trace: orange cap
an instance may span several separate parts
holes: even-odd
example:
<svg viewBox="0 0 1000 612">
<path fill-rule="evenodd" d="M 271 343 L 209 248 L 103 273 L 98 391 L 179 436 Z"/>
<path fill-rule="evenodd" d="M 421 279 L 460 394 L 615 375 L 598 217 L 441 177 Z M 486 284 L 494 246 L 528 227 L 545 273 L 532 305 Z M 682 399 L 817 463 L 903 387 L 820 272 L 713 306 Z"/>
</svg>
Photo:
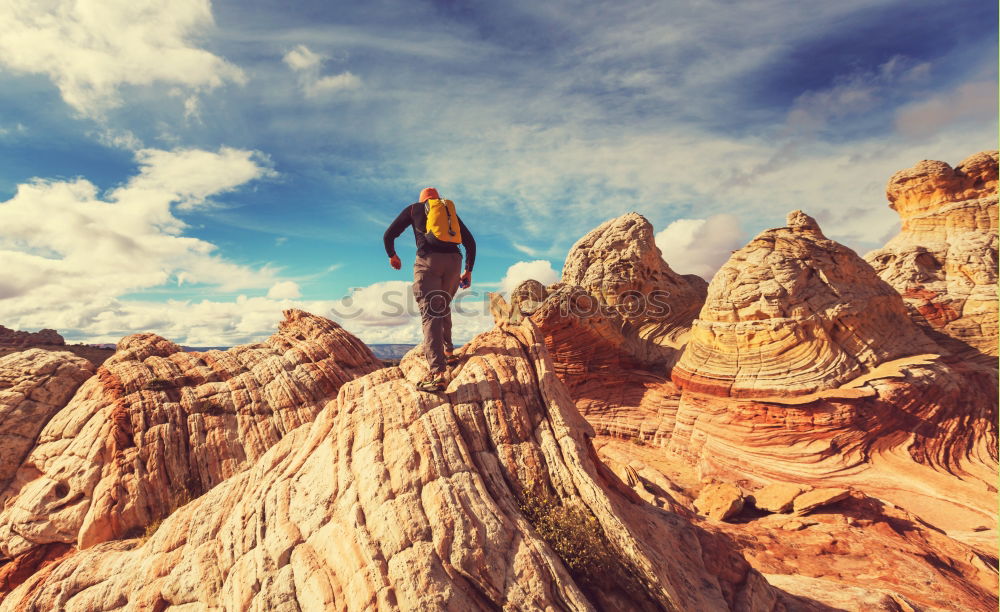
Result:
<svg viewBox="0 0 1000 612">
<path fill-rule="evenodd" d="M 419 202 L 424 202 L 429 199 L 441 199 L 436 189 L 432 187 L 427 187 L 422 190 L 419 197 Z"/>
</svg>

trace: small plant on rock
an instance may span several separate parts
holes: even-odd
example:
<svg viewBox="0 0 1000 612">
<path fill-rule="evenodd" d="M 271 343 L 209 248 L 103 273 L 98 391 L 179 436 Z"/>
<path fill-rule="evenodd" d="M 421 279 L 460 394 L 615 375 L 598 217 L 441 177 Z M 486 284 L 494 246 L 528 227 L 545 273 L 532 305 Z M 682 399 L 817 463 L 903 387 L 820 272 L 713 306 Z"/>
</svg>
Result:
<svg viewBox="0 0 1000 612">
<path fill-rule="evenodd" d="M 564 505 L 545 491 L 544 487 L 531 482 L 524 492 L 524 497 L 520 508 L 542 537 L 560 557 L 572 573 L 592 579 L 611 570 L 613 563 L 609 550 L 609 545 L 597 520 L 591 513 L 582 508 Z"/>
</svg>

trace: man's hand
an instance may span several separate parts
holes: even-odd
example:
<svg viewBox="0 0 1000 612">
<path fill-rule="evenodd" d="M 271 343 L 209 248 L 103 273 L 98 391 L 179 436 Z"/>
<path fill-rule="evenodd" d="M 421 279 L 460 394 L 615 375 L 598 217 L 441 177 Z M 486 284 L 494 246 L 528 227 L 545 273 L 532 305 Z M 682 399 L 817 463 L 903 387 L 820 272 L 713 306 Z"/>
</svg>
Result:
<svg viewBox="0 0 1000 612">
<path fill-rule="evenodd" d="M 460 281 L 459 288 L 468 288 L 471 286 L 472 278 L 471 271 L 467 270 L 460 276 Z"/>
<path fill-rule="evenodd" d="M 393 255 L 389 261 L 390 265 L 393 269 L 397 270 L 401 269 L 401 261 L 398 255 Z"/>
</svg>

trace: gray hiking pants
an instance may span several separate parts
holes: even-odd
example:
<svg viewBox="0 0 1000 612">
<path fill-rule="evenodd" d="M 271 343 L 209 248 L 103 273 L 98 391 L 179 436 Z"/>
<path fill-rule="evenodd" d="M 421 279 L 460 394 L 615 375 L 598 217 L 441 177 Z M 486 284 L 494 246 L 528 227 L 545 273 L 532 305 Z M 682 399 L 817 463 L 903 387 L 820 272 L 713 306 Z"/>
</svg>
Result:
<svg viewBox="0 0 1000 612">
<path fill-rule="evenodd" d="M 451 331 L 452 325 L 450 303 L 458 288 L 461 273 L 462 255 L 458 253 L 432 253 L 423 257 L 417 256 L 414 263 L 414 277 L 413 292 L 420 310 L 424 337 L 423 350 L 431 372 L 443 373 L 447 370 L 445 351 L 453 351 Z"/>
</svg>

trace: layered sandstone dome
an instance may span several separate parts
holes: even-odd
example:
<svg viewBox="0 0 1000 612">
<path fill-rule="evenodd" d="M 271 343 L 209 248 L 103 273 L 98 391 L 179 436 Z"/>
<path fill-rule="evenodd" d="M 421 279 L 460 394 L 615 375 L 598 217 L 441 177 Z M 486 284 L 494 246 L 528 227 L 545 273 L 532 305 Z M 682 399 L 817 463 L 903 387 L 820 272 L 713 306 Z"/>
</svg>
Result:
<svg viewBox="0 0 1000 612">
<path fill-rule="evenodd" d="M 941 349 L 912 322 L 898 293 L 876 275 L 868 264 L 848 248 L 825 237 L 814 219 L 798 210 L 789 214 L 786 227 L 764 231 L 732 256 L 712 279 L 704 306 L 694 322 L 684 352 L 671 375 L 682 388 L 724 397 L 755 398 L 800 396 L 837 388 L 875 368 L 881 363 L 903 357 L 937 352 Z"/>
<path fill-rule="evenodd" d="M 45 425 L 35 444 L 0 497 L 0 562 L 28 554 L 37 549 L 87 548 L 104 541 L 141 534 L 145 527 L 250 466 L 287 433 L 312 420 L 345 382 L 382 366 L 365 345 L 331 321 L 297 310 L 288 310 L 278 332 L 263 343 L 201 353 L 182 351 L 178 346 L 152 333 L 123 337 L 116 352 Z M 42 410 L 36 416 L 44 423 Z"/>
<path fill-rule="evenodd" d="M 686 334 L 705 297 L 706 281 L 694 275 L 679 275 L 670 268 L 655 243 L 652 226 L 642 215 L 630 213 L 603 223 L 578 241 L 567 254 L 562 275 L 562 283 L 581 287 L 606 304 L 617 309 L 621 317 L 633 327 L 640 337 L 661 346 L 677 348 L 683 345 Z"/>
<path fill-rule="evenodd" d="M 767 230 L 734 255 L 715 277 L 676 366 L 649 359 L 648 344 L 632 334 L 632 325 L 614 309 L 595 310 L 590 306 L 613 301 L 596 290 L 564 283 L 546 288 L 529 282 L 497 311 L 531 319 L 542 332 L 558 373 L 579 409 L 598 433 L 599 456 L 651 504 L 683 514 L 699 510 L 692 502 L 700 489 L 713 482 L 735 483 L 749 491 L 771 484 L 807 488 L 838 487 L 840 501 L 818 521 L 761 520 L 724 529 L 740 542 L 768 541 L 767 547 L 744 546 L 754 565 L 788 589 L 834 605 L 863 605 L 886 610 L 926 607 L 955 610 L 976 609 L 996 598 L 995 540 L 997 453 L 997 378 L 995 365 L 949 355 L 916 319 L 897 291 L 851 250 L 826 238 L 813 219 L 796 210 L 785 227 Z M 606 252 L 591 251 L 590 267 L 602 270 L 601 257 L 619 261 L 618 252 L 641 252 L 645 247 L 625 241 Z M 855 550 L 871 550 L 873 567 L 906 567 L 906 574 L 856 571 Z M 903 537 L 896 529 L 903 524 L 921 525 Z M 990 240 L 993 230 L 984 224 L 977 240 Z M 936 573 L 940 562 L 954 569 L 947 578 Z M 938 592 L 925 589 L 931 576 L 941 586 Z M 928 561 L 928 550 L 948 561 Z"/>
<path fill-rule="evenodd" d="M 892 176 L 887 187 L 888 204 L 901 215 L 902 231 L 882 248 L 866 255 L 866 259 L 883 279 L 899 291 L 917 322 L 938 335 L 942 344 L 958 354 L 970 348 L 992 356 L 998 355 L 997 290 L 998 241 L 997 202 L 998 152 L 977 153 L 953 168 L 941 161 L 923 161 Z"/>
</svg>

